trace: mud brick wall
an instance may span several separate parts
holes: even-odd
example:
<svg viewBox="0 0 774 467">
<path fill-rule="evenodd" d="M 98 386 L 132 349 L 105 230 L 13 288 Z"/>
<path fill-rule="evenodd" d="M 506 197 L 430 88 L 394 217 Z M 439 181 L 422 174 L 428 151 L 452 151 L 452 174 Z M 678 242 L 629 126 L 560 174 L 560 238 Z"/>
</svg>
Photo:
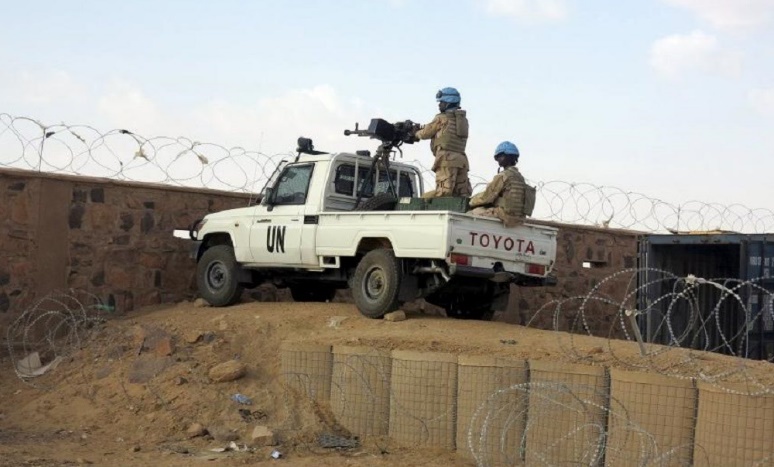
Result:
<svg viewBox="0 0 774 467">
<path fill-rule="evenodd" d="M 29 186 L 29 181 L 22 177 L 8 177 L 3 173 L 0 177 L 0 253 L 0 329 L 4 336 L 3 317 L 29 303 L 35 294 L 35 281 L 33 276 L 36 250 L 35 246 L 36 232 L 30 226 L 37 223 L 39 212 L 31 207 L 39 202 L 40 195 L 39 191 L 33 192 Z"/>
<path fill-rule="evenodd" d="M 16 170 L 0 169 L 0 335 L 4 335 L 7 324 L 38 298 L 53 290 L 72 288 L 83 289 L 107 301 L 112 296 L 117 310 L 123 312 L 142 306 L 176 301 L 194 296 L 195 290 L 193 262 L 188 257 L 189 242 L 171 236 L 174 228 L 184 228 L 207 213 L 247 205 L 250 195 L 202 189 L 194 189 Z"/>
<path fill-rule="evenodd" d="M 559 228 L 557 243 L 557 258 L 554 272 L 558 281 L 557 286 L 547 287 L 512 287 L 508 309 L 505 313 L 497 313 L 495 319 L 518 324 L 525 324 L 535 316 L 530 326 L 545 329 L 553 329 L 552 323 L 554 307 L 548 307 L 536 316 L 536 312 L 544 305 L 552 300 L 559 300 L 587 294 L 605 278 L 621 270 L 637 267 L 637 241 L 642 232 L 535 221 L 535 223 Z M 590 304 L 585 314 L 589 328 L 595 335 L 608 337 L 614 315 L 608 305 L 604 307 L 597 304 Z M 606 285 L 603 291 L 619 300 L 624 297 L 629 274 Z M 562 330 L 569 330 L 573 323 L 574 315 L 569 308 L 562 310 L 562 321 L 559 325 Z"/>
<path fill-rule="evenodd" d="M 106 300 L 112 296 L 118 310 L 127 311 L 143 306 L 170 302 L 192 297 L 195 291 L 193 262 L 187 257 L 188 242 L 171 237 L 172 229 L 184 227 L 207 213 L 247 205 L 250 195 L 202 189 L 195 189 L 7 169 L 0 169 L 0 336 L 4 335 L 6 324 L 36 299 L 55 289 L 74 288 L 83 289 Z M 558 286 L 538 288 L 513 288 L 508 309 L 496 315 L 497 320 L 525 324 L 542 305 L 552 300 L 587 294 L 602 279 L 619 270 L 636 266 L 637 232 L 535 221 L 559 228 L 556 271 Z M 597 334 L 607 336 L 612 314 L 607 309 L 586 314 L 590 325 Z M 551 328 L 551 309 L 532 322 L 533 327 Z M 337 301 L 352 301 L 348 290 L 337 296 Z M 591 268 L 583 268 L 583 262 L 591 262 Z M 564 319 L 571 319 L 571 313 L 564 313 Z"/>
</svg>

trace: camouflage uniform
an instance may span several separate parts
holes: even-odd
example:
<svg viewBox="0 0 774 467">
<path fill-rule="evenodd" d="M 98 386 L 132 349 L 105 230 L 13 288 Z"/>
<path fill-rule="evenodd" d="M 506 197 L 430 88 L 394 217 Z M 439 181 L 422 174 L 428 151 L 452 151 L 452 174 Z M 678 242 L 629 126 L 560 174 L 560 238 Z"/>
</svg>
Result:
<svg viewBox="0 0 774 467">
<path fill-rule="evenodd" d="M 475 208 L 467 213 L 471 214 L 502 219 L 506 227 L 512 227 L 523 223 L 525 219 L 525 191 L 526 183 L 523 177 L 515 166 L 510 166 L 495 176 L 483 192 L 472 197 L 470 201 L 470 207 Z"/>
<path fill-rule="evenodd" d="M 428 198 L 448 196 L 471 196 L 472 188 L 468 177 L 469 165 L 465 150 L 468 137 L 468 122 L 465 111 L 460 109 L 453 109 L 439 114 L 428 124 L 416 132 L 416 137 L 420 139 L 431 139 L 431 149 L 435 157 L 432 169 L 436 175 L 436 189 L 424 194 L 422 198 Z"/>
</svg>

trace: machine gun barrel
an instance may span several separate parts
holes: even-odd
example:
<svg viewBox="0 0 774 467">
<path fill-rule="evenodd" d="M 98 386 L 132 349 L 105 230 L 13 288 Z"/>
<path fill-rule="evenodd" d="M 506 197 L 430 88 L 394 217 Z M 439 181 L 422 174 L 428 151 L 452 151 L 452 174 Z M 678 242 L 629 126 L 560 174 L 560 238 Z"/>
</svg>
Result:
<svg viewBox="0 0 774 467">
<path fill-rule="evenodd" d="M 344 136 L 356 135 L 363 137 L 368 137 L 379 140 L 391 146 L 397 147 L 404 143 L 411 144 L 416 141 L 414 134 L 419 127 L 410 120 L 395 123 L 391 123 L 379 118 L 373 118 L 370 122 L 367 130 L 360 130 L 356 122 L 354 130 L 344 129 Z"/>
<path fill-rule="evenodd" d="M 364 136 L 373 136 L 368 133 L 368 130 L 351 130 L 345 129 L 344 131 L 344 135 L 347 136 L 354 135 L 363 137 Z"/>
</svg>

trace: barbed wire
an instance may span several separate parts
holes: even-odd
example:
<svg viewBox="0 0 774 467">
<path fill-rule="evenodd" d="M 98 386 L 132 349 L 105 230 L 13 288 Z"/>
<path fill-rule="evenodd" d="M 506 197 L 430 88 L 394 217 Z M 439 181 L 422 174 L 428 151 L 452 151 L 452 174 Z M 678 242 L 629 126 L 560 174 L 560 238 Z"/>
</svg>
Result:
<svg viewBox="0 0 774 467">
<path fill-rule="evenodd" d="M 740 204 L 727 205 L 697 201 L 674 204 L 640 193 L 628 191 L 616 187 L 560 181 L 535 182 L 538 193 L 534 217 L 541 219 L 573 224 L 582 224 L 608 228 L 619 228 L 652 232 L 676 233 L 697 232 L 720 232 L 765 233 L 774 229 L 774 211 L 763 208 L 754 209 Z"/>
<path fill-rule="evenodd" d="M 627 464 L 653 466 L 706 464 L 718 451 L 699 430 L 723 429 L 719 415 L 744 424 L 744 401 L 772 395 L 768 363 L 721 356 L 715 361 L 707 352 L 688 348 L 729 351 L 738 333 L 707 344 L 694 340 L 696 334 L 709 334 L 714 315 L 707 316 L 696 302 L 708 286 L 737 306 L 746 299 L 744 284 L 677 276 L 657 270 L 646 270 L 648 279 L 637 283 L 630 274 L 644 271 L 628 270 L 611 276 L 578 301 L 577 312 L 550 316 L 558 329 L 596 335 L 594 321 L 600 317 L 592 305 L 598 302 L 619 311 L 611 332 L 629 336 L 600 352 L 590 352 L 585 337 L 556 333 L 568 360 L 585 364 L 569 367 L 531 360 L 520 365 L 491 366 L 452 355 L 410 352 L 405 356 L 370 347 L 333 347 L 332 351 L 298 350 L 288 369 L 283 356 L 281 374 L 244 387 L 255 403 L 247 412 L 273 427 L 284 449 L 317 454 L 328 452 L 319 442 L 321 436 L 382 452 L 408 445 L 455 448 L 480 466 L 521 465 L 578 465 Z M 13 363 L 33 351 L 48 356 L 77 354 L 77 361 L 62 364 L 41 379 L 78 392 L 107 414 L 133 413 L 153 416 L 173 434 L 186 424 L 219 413 L 212 422 L 244 431 L 248 426 L 231 399 L 233 387 L 211 383 L 207 365 L 197 360 L 212 353 L 201 348 L 198 358 L 185 345 L 162 357 L 153 347 L 140 355 L 147 341 L 132 331 L 139 326 L 122 320 L 103 324 L 107 310 L 97 298 L 81 290 L 55 293 L 30 308 L 7 333 Z M 631 310 L 637 311 L 637 293 L 666 283 L 669 293 L 651 294 L 647 313 L 653 313 L 672 346 L 645 344 L 644 356 L 630 323 Z M 660 374 L 686 383 L 682 393 L 659 381 L 644 381 L 639 389 L 617 386 L 610 367 Z M 696 329 L 688 334 L 674 322 L 668 325 L 666 315 L 676 320 L 682 302 L 693 303 Z M 743 397 L 738 408 L 727 400 L 714 400 L 695 380 Z M 746 465 L 767 465 L 772 455 L 757 448 L 729 455 L 745 456 Z M 731 448 L 737 448 L 747 431 L 717 435 Z M 614 297 L 605 293 L 615 280 L 631 286 Z M 646 427 L 640 421 L 659 413 L 658 428 Z M 700 413 L 694 413 L 697 397 L 706 397 Z M 681 416 L 669 410 L 674 403 L 686 409 Z M 767 414 L 763 410 L 751 424 L 760 423 Z M 195 400 L 180 398 L 183 393 L 198 394 Z M 170 340 L 180 342 L 181 336 L 169 333 Z M 16 368 L 17 374 L 28 382 L 28 375 Z M 273 363 L 261 362 L 258 367 L 272 367 Z M 598 372 L 578 369 L 600 367 Z M 463 399 L 470 410 L 461 410 Z M 744 382 L 746 390 L 732 383 Z"/>
<path fill-rule="evenodd" d="M 147 138 L 125 129 L 115 129 L 104 132 L 87 125 L 71 125 L 64 123 L 47 125 L 33 118 L 0 113 L 0 167 L 87 176 L 106 177 L 119 180 L 160 183 L 178 186 L 203 187 L 230 191 L 252 193 L 259 191 L 282 160 L 293 156 L 289 154 L 268 154 L 239 147 L 228 148 L 219 144 L 199 142 L 185 137 L 158 136 Z M 643 194 L 609 186 L 563 181 L 527 181 L 537 187 L 537 202 L 533 217 L 542 220 L 653 232 L 726 231 L 749 233 L 763 233 L 774 229 L 774 210 L 762 208 L 752 208 L 739 204 L 728 205 L 698 201 L 674 204 Z M 418 167 L 426 187 L 431 188 L 435 185 L 435 176 L 428 166 L 416 160 L 407 161 Z M 475 192 L 484 188 L 489 180 L 477 174 L 469 174 Z"/>
<path fill-rule="evenodd" d="M 748 395 L 774 395 L 774 381 L 768 365 L 774 361 L 774 340 L 764 338 L 774 332 L 774 291 L 765 286 L 772 281 L 765 277 L 746 280 L 735 278 L 706 279 L 694 276 L 679 276 L 667 271 L 653 268 L 632 268 L 619 271 L 604 278 L 586 294 L 550 301 L 537 310 L 526 326 L 535 326 L 550 321 L 560 345 L 567 358 L 574 361 L 608 365 L 684 379 L 694 379 L 732 393 Z M 578 336 L 608 337 L 605 353 L 592 348 Z M 737 383 L 745 383 L 741 390 Z"/>
<path fill-rule="evenodd" d="M 118 129 L 102 132 L 91 126 L 62 124 L 47 125 L 29 117 L 15 117 L 1 112 L 0 117 L 0 166 L 46 172 L 101 177 L 127 181 L 161 183 L 179 186 L 200 187 L 250 193 L 259 190 L 286 154 L 269 155 L 239 147 L 227 148 L 218 144 L 198 142 L 184 137 L 159 136 L 147 138 L 125 129 Z"/>
<path fill-rule="evenodd" d="M 437 354 L 425 354 L 429 361 L 409 363 L 378 349 L 359 348 L 360 355 L 345 351 L 345 358 L 336 359 L 337 350 L 334 346 L 332 371 L 327 352 L 305 351 L 300 359 L 309 370 L 283 373 L 292 393 L 307 400 L 321 402 L 328 395 L 318 390 L 330 378 L 330 408 L 338 426 L 347 431 L 347 436 L 377 437 L 387 435 L 401 447 L 452 447 L 479 466 L 552 465 L 612 465 L 671 466 L 710 465 L 721 452 L 727 452 L 725 461 L 764 466 L 771 458 L 765 434 L 748 443 L 743 434 L 723 433 L 729 423 L 749 427 L 766 419 L 766 414 L 740 415 L 749 407 L 771 406 L 771 396 L 765 401 L 758 401 L 759 394 L 744 394 L 741 399 L 719 400 L 691 379 L 684 384 L 651 379 L 648 373 L 622 372 L 646 376 L 632 384 L 618 374 L 614 376 L 606 369 L 588 374 L 585 365 L 548 364 L 532 361 L 522 368 L 460 361 L 458 372 L 443 372 L 444 359 L 434 361 Z M 458 387 L 456 393 L 448 398 L 443 388 Z M 700 397 L 704 399 L 699 414 L 695 408 Z M 744 452 L 737 448 L 744 442 L 751 448 Z M 527 382 L 509 384 L 514 377 Z M 416 374 L 415 378 L 405 379 L 406 374 Z"/>
<path fill-rule="evenodd" d="M 110 309 L 97 296 L 82 290 L 71 289 L 60 291 L 53 291 L 37 301 L 23 312 L 8 328 L 6 338 L 9 353 L 16 375 L 28 385 L 42 389 L 47 388 L 51 381 L 43 383 L 36 379 L 47 371 L 56 367 L 64 359 L 80 349 L 98 332 Z"/>
</svg>

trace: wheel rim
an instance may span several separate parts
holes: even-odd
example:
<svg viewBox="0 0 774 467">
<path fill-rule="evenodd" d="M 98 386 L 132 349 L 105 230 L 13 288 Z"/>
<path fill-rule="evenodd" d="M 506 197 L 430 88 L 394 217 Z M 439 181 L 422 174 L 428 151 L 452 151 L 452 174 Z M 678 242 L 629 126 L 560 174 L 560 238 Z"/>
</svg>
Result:
<svg viewBox="0 0 774 467">
<path fill-rule="evenodd" d="M 212 291 L 218 291 L 224 288 L 227 281 L 228 271 L 224 263 L 219 261 L 214 261 L 207 267 L 206 282 L 207 287 Z"/>
<path fill-rule="evenodd" d="M 366 272 L 362 287 L 363 295 L 368 301 L 373 302 L 378 301 L 384 294 L 386 290 L 386 278 L 384 270 L 377 266 L 373 266 Z"/>
</svg>

